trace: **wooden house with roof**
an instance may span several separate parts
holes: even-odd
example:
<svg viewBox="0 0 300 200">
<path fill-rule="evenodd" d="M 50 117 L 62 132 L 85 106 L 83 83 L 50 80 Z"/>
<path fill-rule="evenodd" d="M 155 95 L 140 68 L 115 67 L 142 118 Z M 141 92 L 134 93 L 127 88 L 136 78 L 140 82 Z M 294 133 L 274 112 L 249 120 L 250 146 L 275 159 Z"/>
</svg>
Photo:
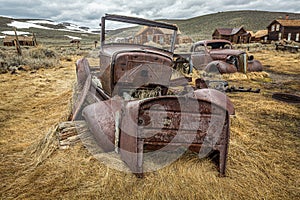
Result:
<svg viewBox="0 0 300 200">
<path fill-rule="evenodd" d="M 254 40 L 255 42 L 268 43 L 268 30 L 257 30 L 259 31 L 255 32 L 254 36 Z"/>
<path fill-rule="evenodd" d="M 244 29 L 243 27 L 238 27 L 240 28 L 218 28 L 213 32 L 212 37 L 214 39 L 222 39 L 229 40 L 230 42 L 238 44 L 239 43 L 249 43 L 251 40 L 251 34 Z"/>
<path fill-rule="evenodd" d="M 268 30 L 268 39 L 272 41 L 279 41 L 285 39 L 288 41 L 292 41 L 291 40 L 298 42 L 300 41 L 300 20 L 289 19 L 288 16 L 284 19 L 280 19 L 274 20 L 267 26 Z"/>
<path fill-rule="evenodd" d="M 158 44 L 161 45 L 168 45 L 171 43 L 171 39 L 173 35 L 173 30 L 163 29 L 164 28 L 151 27 L 145 26 L 136 33 L 133 39 L 133 43 L 144 44 L 153 42 Z M 183 43 L 191 43 L 192 41 L 192 39 L 186 36 L 181 36 L 181 33 L 178 29 L 177 33 L 177 37 L 175 42 L 176 44 Z"/>
<path fill-rule="evenodd" d="M 37 45 L 36 39 L 34 35 L 32 36 L 18 36 L 19 44 L 22 46 L 33 46 Z M 16 36 L 8 36 L 7 34 L 3 40 L 3 45 L 6 46 L 15 46 Z"/>
<path fill-rule="evenodd" d="M 254 41 L 255 37 L 255 33 L 252 31 L 247 31 L 248 35 L 249 33 L 250 41 Z"/>
</svg>

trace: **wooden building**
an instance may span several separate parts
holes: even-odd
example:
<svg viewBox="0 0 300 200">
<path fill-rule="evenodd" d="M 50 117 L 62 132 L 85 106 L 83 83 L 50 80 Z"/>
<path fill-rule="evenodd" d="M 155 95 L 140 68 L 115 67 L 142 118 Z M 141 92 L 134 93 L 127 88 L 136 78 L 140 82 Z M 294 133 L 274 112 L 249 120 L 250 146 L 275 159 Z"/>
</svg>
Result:
<svg viewBox="0 0 300 200">
<path fill-rule="evenodd" d="M 163 29 L 164 28 L 149 27 L 145 26 L 137 32 L 133 39 L 133 43 L 142 44 L 152 42 L 156 43 L 160 45 L 168 45 L 171 43 L 171 39 L 173 35 L 173 30 Z M 177 31 L 177 35 L 176 42 L 174 43 L 178 44 L 179 43 L 179 39 L 181 34 L 180 31 Z"/>
<path fill-rule="evenodd" d="M 193 43 L 193 41 L 191 37 L 187 36 L 179 35 L 178 38 L 178 43 L 180 44 L 184 44 Z"/>
<path fill-rule="evenodd" d="M 22 46 L 33 46 L 37 45 L 35 36 L 34 35 L 32 36 L 18 36 L 19 44 Z M 5 36 L 5 38 L 3 40 L 3 45 L 6 46 L 15 46 L 16 36 Z"/>
<path fill-rule="evenodd" d="M 214 39 L 222 39 L 229 40 L 230 42 L 238 44 L 239 43 L 250 43 L 251 39 L 251 34 L 244 29 L 243 27 L 238 27 L 240 28 L 218 28 L 213 32 L 212 37 Z"/>
<path fill-rule="evenodd" d="M 259 30 L 254 34 L 254 38 L 253 41 L 255 42 L 268 43 L 268 30 Z"/>
<path fill-rule="evenodd" d="M 255 40 L 255 33 L 252 31 L 247 31 L 247 32 L 249 35 L 250 39 L 249 39 L 251 42 Z"/>
<path fill-rule="evenodd" d="M 288 41 L 292 41 L 291 40 L 298 42 L 300 41 L 300 20 L 292 20 L 287 17 L 284 19 L 278 19 L 273 21 L 267 26 L 268 30 L 268 39 L 271 41 L 279 41 L 284 39 Z"/>
<path fill-rule="evenodd" d="M 79 48 L 80 40 L 81 39 L 73 39 L 69 42 L 73 45 L 74 45 L 78 46 L 76 47 Z"/>
</svg>

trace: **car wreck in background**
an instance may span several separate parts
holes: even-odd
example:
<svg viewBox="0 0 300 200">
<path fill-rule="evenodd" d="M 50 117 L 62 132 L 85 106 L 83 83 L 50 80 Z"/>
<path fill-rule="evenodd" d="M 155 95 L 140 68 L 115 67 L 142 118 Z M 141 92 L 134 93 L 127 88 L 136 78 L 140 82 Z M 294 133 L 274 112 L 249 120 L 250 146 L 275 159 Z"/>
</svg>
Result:
<svg viewBox="0 0 300 200">
<path fill-rule="evenodd" d="M 203 70 L 207 72 L 218 72 L 222 74 L 227 73 L 231 73 L 240 72 L 244 73 L 258 71 L 262 71 L 262 64 L 257 60 L 255 60 L 253 56 L 248 56 L 246 52 L 238 50 L 233 49 L 232 45 L 229 41 L 225 40 L 205 40 L 203 41 L 199 41 L 192 45 L 191 50 L 191 65 L 198 70 Z"/>
<path fill-rule="evenodd" d="M 77 91 L 74 102 L 73 111 L 73 120 L 85 120 L 98 145 L 106 152 L 113 151 L 120 153 L 120 157 L 128 166 L 131 171 L 139 176 L 143 175 L 143 154 L 144 150 L 153 151 L 175 150 L 180 147 L 184 147 L 205 156 L 214 157 L 221 175 L 225 175 L 227 152 L 229 141 L 229 115 L 234 113 L 233 105 L 225 94 L 213 89 L 199 89 L 195 90 L 189 85 L 191 80 L 183 75 L 178 77 L 173 75 L 180 73 L 176 70 L 184 58 L 174 54 L 174 43 L 176 36 L 177 26 L 165 23 L 125 16 L 107 14 L 101 18 L 101 34 L 100 67 L 90 67 L 87 59 L 78 60 L 76 64 L 77 82 Z M 112 38 L 106 39 L 106 28 L 107 21 L 121 22 L 146 26 L 166 28 L 174 32 L 169 50 L 135 43 L 128 44 L 108 43 Z"/>
</svg>

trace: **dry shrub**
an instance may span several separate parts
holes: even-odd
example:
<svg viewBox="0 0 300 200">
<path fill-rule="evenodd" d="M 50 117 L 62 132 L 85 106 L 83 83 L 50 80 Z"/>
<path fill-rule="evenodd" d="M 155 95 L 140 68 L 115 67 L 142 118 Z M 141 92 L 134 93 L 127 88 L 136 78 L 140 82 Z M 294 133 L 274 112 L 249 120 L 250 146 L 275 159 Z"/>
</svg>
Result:
<svg viewBox="0 0 300 200">
<path fill-rule="evenodd" d="M 12 72 L 14 72 L 18 70 L 35 70 L 41 68 L 48 68 L 55 67 L 60 65 L 59 61 L 59 57 L 57 53 L 53 50 L 42 46 L 38 46 L 38 47 L 27 48 L 23 48 L 22 51 L 22 56 L 18 56 L 15 51 L 11 51 L 11 49 L 5 52 L 1 51 L 0 54 L 1 69 L 1 73 Z M 26 66 L 28 67 L 23 67 Z"/>
<path fill-rule="evenodd" d="M 222 75 L 225 80 L 230 80 L 230 81 L 234 80 L 235 81 L 242 80 L 246 80 L 263 81 L 269 81 L 270 76 L 269 75 L 267 72 L 263 71 L 261 72 L 252 72 L 244 74 L 245 73 L 238 73 L 224 74 Z"/>
<path fill-rule="evenodd" d="M 59 60 L 58 55 L 54 50 L 46 48 L 42 46 L 37 46 L 39 47 L 35 48 L 29 50 L 25 53 L 23 57 L 25 62 L 25 65 L 27 65 L 31 67 L 31 69 L 48 68 L 58 66 L 59 64 Z"/>
<path fill-rule="evenodd" d="M 38 47 L 31 49 L 27 52 L 30 58 L 37 59 L 54 58 L 58 57 L 57 56 L 57 53 L 53 50 L 46 48 L 42 46 L 38 46 Z"/>
<path fill-rule="evenodd" d="M 53 127 L 52 127 L 44 137 L 40 139 L 37 143 L 29 147 L 24 153 L 28 155 L 30 155 L 31 158 L 33 158 L 31 163 L 27 166 L 31 166 L 35 168 L 48 158 L 58 147 L 58 140 L 56 136 L 58 126 L 57 125 Z"/>
<path fill-rule="evenodd" d="M 35 59 L 28 57 L 30 58 L 24 58 L 23 61 L 25 62 L 22 64 L 30 67 L 30 70 L 36 70 L 42 68 L 48 68 L 55 67 L 59 67 L 59 60 L 51 58 L 52 59 L 45 58 L 41 58 Z"/>
<path fill-rule="evenodd" d="M 5 50 L 4 52 L 1 48 L 0 50 L 0 59 L 4 59 L 6 56 Z"/>
</svg>

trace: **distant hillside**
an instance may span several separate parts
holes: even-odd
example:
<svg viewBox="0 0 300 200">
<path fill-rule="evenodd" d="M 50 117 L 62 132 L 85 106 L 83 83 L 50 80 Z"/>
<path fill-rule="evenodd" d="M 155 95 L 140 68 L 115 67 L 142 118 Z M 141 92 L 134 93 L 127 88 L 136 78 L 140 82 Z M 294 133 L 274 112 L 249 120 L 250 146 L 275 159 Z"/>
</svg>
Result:
<svg viewBox="0 0 300 200">
<path fill-rule="evenodd" d="M 14 35 L 14 27 L 16 27 L 18 34 L 23 34 L 30 35 L 33 33 L 35 34 L 39 43 L 53 43 L 53 44 L 57 43 L 61 44 L 63 43 L 67 44 L 72 38 L 76 38 L 80 39 L 84 42 L 85 41 L 93 42 L 99 39 L 99 35 L 95 33 L 101 29 L 91 29 L 88 27 L 80 26 L 67 22 L 62 22 L 60 23 L 49 20 L 41 19 L 16 19 L 4 17 L 0 17 L 0 42 L 4 35 Z"/>
<path fill-rule="evenodd" d="M 269 24 L 272 21 L 279 18 L 284 18 L 288 14 L 290 19 L 300 19 L 300 13 L 273 12 L 261 11 L 231 11 L 227 12 L 221 12 L 197 17 L 185 20 L 165 20 L 167 19 L 161 20 L 171 23 L 177 24 L 183 34 L 190 35 L 194 40 L 211 38 L 213 31 L 217 28 L 227 27 L 230 28 L 243 26 L 247 30 L 255 31 L 265 29 Z"/>
<path fill-rule="evenodd" d="M 164 21 L 169 23 L 176 24 L 179 26 L 181 33 L 191 36 L 194 41 L 202 39 L 210 39 L 213 32 L 216 28 L 231 28 L 243 26 L 246 30 L 255 31 L 265 29 L 274 19 L 283 18 L 288 14 L 290 19 L 300 19 L 300 13 L 273 12 L 263 11 L 229 11 L 227 12 L 220 12 L 216 13 L 183 20 L 169 19 L 161 19 L 156 21 Z M 31 19 L 15 19 L 3 17 L 0 16 L 0 38 L 3 37 L 2 31 L 12 31 L 14 27 L 6 25 L 16 20 L 19 22 L 26 22 L 25 23 L 36 20 L 38 22 L 33 22 L 36 26 L 40 25 L 47 29 L 34 27 L 26 28 L 18 28 L 18 31 L 34 32 L 38 39 L 46 40 L 46 42 L 54 42 L 67 41 L 70 39 L 65 35 L 70 35 L 74 37 L 79 37 L 85 40 L 93 41 L 95 40 L 99 40 L 99 35 L 91 34 L 93 31 L 87 27 L 82 27 L 66 22 L 62 23 L 58 23 L 47 20 Z M 140 27 L 131 27 L 129 28 L 125 28 L 109 31 L 109 34 L 118 37 L 123 37 L 132 35 L 133 30 L 136 30 Z"/>
</svg>

